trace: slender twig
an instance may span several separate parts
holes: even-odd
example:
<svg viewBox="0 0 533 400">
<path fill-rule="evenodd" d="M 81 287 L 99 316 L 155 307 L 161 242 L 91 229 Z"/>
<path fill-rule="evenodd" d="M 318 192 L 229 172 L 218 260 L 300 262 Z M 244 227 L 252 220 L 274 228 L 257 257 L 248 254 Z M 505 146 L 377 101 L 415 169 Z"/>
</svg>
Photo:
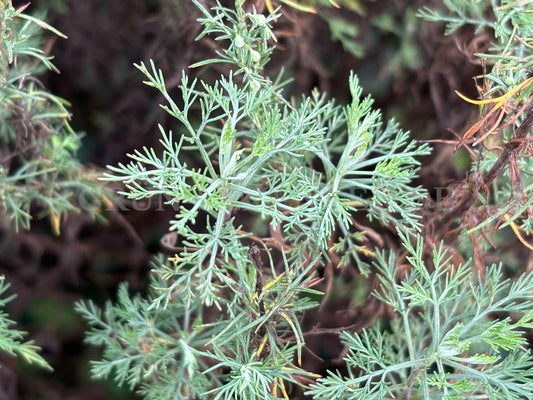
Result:
<svg viewBox="0 0 533 400">
<path fill-rule="evenodd" d="M 533 105 L 526 112 L 526 116 L 520 126 L 517 130 L 515 138 L 507 143 L 504 147 L 503 151 L 495 162 L 492 167 L 483 178 L 483 186 L 487 187 L 491 185 L 501 171 L 507 164 L 512 154 L 516 153 L 529 133 L 533 127 Z M 439 236 L 447 230 L 449 225 L 458 218 L 474 204 L 476 198 L 473 190 L 467 190 L 462 192 L 464 197 L 457 203 L 457 205 L 444 214 L 434 226 L 440 227 L 438 231 Z"/>
</svg>

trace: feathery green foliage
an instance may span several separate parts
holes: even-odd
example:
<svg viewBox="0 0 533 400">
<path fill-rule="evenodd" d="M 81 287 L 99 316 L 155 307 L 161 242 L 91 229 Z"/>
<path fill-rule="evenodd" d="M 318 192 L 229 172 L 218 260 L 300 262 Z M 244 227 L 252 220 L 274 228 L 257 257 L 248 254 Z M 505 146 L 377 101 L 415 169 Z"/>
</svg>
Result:
<svg viewBox="0 0 533 400">
<path fill-rule="evenodd" d="M 289 100 L 283 94 L 283 76 L 272 78 L 263 74 L 276 40 L 271 25 L 278 16 L 259 14 L 253 7 L 236 0 L 234 10 L 219 4 L 210 10 L 194 0 L 201 13 L 203 29 L 198 39 L 210 34 L 227 46 L 215 58 L 198 62 L 197 67 L 226 62 L 231 70 L 214 82 L 190 80 L 184 72 L 179 88 L 180 98 L 172 96 L 162 73 L 153 62 L 137 65 L 148 85 L 159 91 L 166 101 L 162 107 L 180 123 L 174 133 L 160 126 L 162 152 L 147 147 L 129 154 L 131 162 L 110 167 L 104 179 L 125 184 L 124 196 L 138 200 L 161 195 L 177 212 L 170 224 L 167 247 L 175 250 L 173 257 L 158 256 L 153 262 L 150 290 L 145 296 L 130 294 L 126 285 L 120 287 L 116 302 L 109 302 L 101 309 L 91 302 L 79 302 L 76 307 L 90 325 L 87 342 L 103 347 L 102 359 L 91 364 L 94 377 L 109 378 L 138 391 L 145 399 L 259 399 L 290 398 L 290 388 L 300 386 L 314 399 L 509 399 L 531 398 L 533 364 L 523 332 L 532 327 L 533 274 L 526 274 L 513 282 L 503 279 L 502 266 L 491 266 L 475 277 L 469 263 L 455 265 L 442 246 L 435 248 L 431 260 L 425 258 L 418 207 L 425 191 L 412 185 L 419 166 L 417 158 L 430 152 L 428 147 L 415 142 L 393 122 L 384 125 L 370 97 L 364 97 L 355 74 L 347 81 L 352 97 L 350 105 L 337 105 L 316 90 L 309 96 Z M 321 378 L 301 368 L 301 352 L 305 343 L 301 324 L 302 316 L 317 303 L 317 268 L 326 265 L 337 252 L 339 266 L 352 263 L 366 274 L 370 269 L 361 254 L 369 253 L 363 245 L 364 233 L 356 229 L 356 212 L 395 231 L 403 242 L 410 268 L 399 269 L 394 254 L 382 251 L 375 254 L 380 286 L 374 295 L 398 315 L 387 327 L 374 326 L 358 334 L 345 332 L 340 335 L 349 352 L 345 359 L 348 375 L 332 372 Z M 468 23 L 485 16 L 478 1 L 468 9 L 465 2 L 445 2 Z M 526 85 L 523 92 L 506 86 L 504 98 L 527 102 Z M 478 160 L 480 165 L 496 160 L 497 156 Z M 481 172 L 491 173 L 493 167 L 488 163 Z M 425 9 L 422 13 L 428 18 L 437 15 Z"/>
<path fill-rule="evenodd" d="M 0 276 L 0 350 L 12 356 L 19 356 L 28 363 L 34 364 L 46 369 L 52 369 L 46 360 L 39 355 L 40 348 L 33 343 L 33 341 L 22 341 L 26 333 L 15 328 L 12 326 L 16 323 L 9 319 L 9 315 L 4 310 L 6 306 L 15 296 L 4 297 L 5 292 L 8 290 L 10 285 L 6 282 L 4 276 Z"/>
<path fill-rule="evenodd" d="M 0 205 L 3 215 L 13 220 L 15 229 L 29 228 L 32 214 L 49 215 L 54 233 L 59 234 L 61 216 L 68 212 L 79 212 L 81 207 L 94 214 L 93 200 L 105 195 L 104 186 L 97 181 L 95 172 L 84 170 L 75 155 L 80 145 L 79 137 L 73 132 L 68 123 L 69 115 L 66 101 L 48 92 L 37 77 L 47 69 L 57 71 L 51 60 L 43 51 L 41 30 L 47 30 L 61 37 L 66 37 L 46 22 L 24 13 L 26 6 L 16 9 L 9 0 L 0 2 Z M 3 310 L 0 314 L 0 349 L 11 355 L 18 355 L 28 362 L 50 369 L 49 365 L 38 353 L 39 348 L 30 341 L 22 342 L 25 333 L 13 328 L 14 323 Z M 0 295 L 4 294 L 9 286 L 2 275 L 0 282 Z M 12 296 L 0 301 L 2 309 L 12 300 Z"/>
<path fill-rule="evenodd" d="M 178 211 L 169 228 L 175 232 L 177 255 L 154 260 L 151 292 L 145 298 L 128 295 L 126 287 L 120 288 L 117 304 L 107 303 L 102 312 L 90 302 L 76 305 L 91 326 L 87 341 L 105 347 L 103 359 L 93 364 L 93 375 L 114 378 L 118 383 L 135 387 L 148 399 L 197 398 L 231 399 L 238 398 L 275 398 L 287 395 L 289 384 L 300 385 L 314 375 L 299 368 L 303 338 L 299 320 L 305 311 L 316 305 L 315 269 L 328 261 L 328 250 L 340 253 L 342 263 L 355 262 L 364 273 L 369 267 L 361 258 L 363 233 L 354 228 L 354 214 L 359 211 L 380 223 L 411 234 L 420 227 L 416 210 L 425 191 L 411 185 L 419 164 L 416 158 L 429 153 L 429 147 L 415 143 L 393 122 L 383 125 L 379 111 L 373 110 L 371 97 L 364 98 L 355 74 L 348 80 L 353 102 L 341 107 L 316 91 L 309 96 L 289 101 L 283 97 L 281 75 L 273 80 L 261 73 L 273 50 L 275 38 L 270 25 L 277 15 L 266 16 L 243 8 L 243 1 L 237 0 L 234 10 L 218 5 L 211 12 L 195 1 L 201 12 L 204 29 L 200 36 L 212 35 L 228 44 L 216 59 L 199 62 L 196 67 L 222 61 L 233 66 L 230 72 L 213 83 L 197 80 L 191 82 L 184 72 L 180 87 L 181 99 L 173 99 L 165 85 L 163 74 L 153 63 L 136 65 L 147 79 L 146 84 L 159 90 L 167 102 L 162 107 L 182 124 L 177 134 L 160 128 L 163 153 L 147 148 L 130 153 L 131 162 L 112 167 L 104 179 L 123 182 L 127 189 L 122 193 L 133 200 L 161 196 Z M 260 229 L 239 224 L 239 214 L 243 212 L 259 221 Z M 190 166 L 184 161 L 194 159 L 194 154 L 198 165 Z M 271 232 L 271 237 L 261 237 L 261 232 Z"/>
<path fill-rule="evenodd" d="M 41 30 L 45 29 L 61 37 L 66 37 L 45 22 L 24 13 L 26 5 L 16 10 L 10 1 L 1 1 L 0 6 L 0 206 L 8 217 L 13 220 L 15 229 L 29 228 L 33 213 L 38 210 L 40 216 L 50 216 L 53 231 L 58 234 L 61 217 L 68 212 L 77 212 L 81 209 L 97 216 L 95 206 L 105 194 L 104 186 L 99 183 L 95 172 L 84 169 L 76 158 L 76 154 L 81 144 L 80 135 L 75 133 L 69 125 L 68 103 L 46 90 L 37 77 L 47 69 L 57 71 L 51 60 L 43 51 Z"/>
<path fill-rule="evenodd" d="M 442 246 L 435 248 L 431 262 L 424 261 L 422 239 L 413 246 L 404 235 L 403 241 L 412 268 L 400 279 L 395 255 L 381 252 L 377 254 L 376 266 L 379 270 L 380 286 L 374 295 L 394 310 L 397 316 L 386 329 L 377 325 L 358 334 L 341 332 L 341 338 L 350 350 L 345 359 L 350 374 L 345 377 L 332 371 L 327 378 L 321 378 L 309 393 L 316 399 L 429 399 L 533 399 L 533 361 L 524 332 L 533 327 L 533 273 L 523 275 L 513 282 L 503 279 L 501 265 L 487 268 L 485 281 L 479 276 L 473 278 L 470 265 L 455 266 Z"/>
</svg>

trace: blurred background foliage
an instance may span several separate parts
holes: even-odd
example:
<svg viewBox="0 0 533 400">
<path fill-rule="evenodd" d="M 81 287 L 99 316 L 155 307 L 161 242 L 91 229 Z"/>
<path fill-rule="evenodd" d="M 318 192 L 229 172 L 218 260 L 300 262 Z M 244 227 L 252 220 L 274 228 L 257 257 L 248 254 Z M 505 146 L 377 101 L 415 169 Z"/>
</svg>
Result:
<svg viewBox="0 0 533 400">
<path fill-rule="evenodd" d="M 490 42 L 490 32 L 484 41 L 474 41 L 473 31 L 466 27 L 449 36 L 442 35 L 444 28 L 416 18 L 415 14 L 420 7 L 438 7 L 442 2 L 433 0 L 344 0 L 335 5 L 328 1 L 314 0 L 304 4 L 314 8 L 316 13 L 281 3 L 283 14 L 275 28 L 279 47 L 269 68 L 278 69 L 283 66 L 292 81 L 289 87 L 291 94 L 308 93 L 315 87 L 342 101 L 349 99 L 348 77 L 351 69 L 356 72 L 364 89 L 373 95 L 386 117 L 394 117 L 418 139 L 450 138 L 448 129 L 459 131 L 476 116 L 452 91 L 456 89 L 467 95 L 476 96 L 472 78 L 481 72 L 481 67 L 472 61 L 472 54 L 483 50 Z M 151 255 L 162 249 L 159 240 L 165 233 L 173 210 L 154 203 L 123 203 L 107 209 L 107 225 L 96 223 L 83 215 L 72 215 L 64 222 L 59 236 L 53 236 L 48 221 L 36 222 L 30 230 L 17 233 L 3 227 L 0 239 L 0 270 L 12 284 L 11 291 L 19 295 L 10 305 L 9 313 L 43 350 L 43 355 L 55 369 L 54 375 L 28 367 L 15 360 L 0 354 L 0 399 L 77 399 L 81 400 L 134 399 L 132 395 L 103 382 L 93 382 L 88 377 L 88 360 L 96 358 L 82 343 L 84 326 L 72 309 L 73 302 L 83 296 L 99 303 L 113 297 L 119 281 L 128 281 L 132 291 L 144 290 Z M 99 0 L 33 0 L 27 12 L 39 16 L 68 36 L 67 40 L 47 35 L 45 45 L 61 73 L 48 72 L 40 78 L 51 92 L 71 102 L 72 126 L 75 131 L 85 133 L 79 155 L 82 162 L 98 170 L 125 160 L 127 153 L 143 146 L 159 147 L 156 122 L 171 130 L 173 121 L 157 106 L 161 102 L 156 93 L 142 84 L 142 77 L 132 64 L 152 59 L 163 72 L 170 87 L 175 86 L 188 66 L 212 55 L 218 44 L 209 40 L 193 41 L 199 32 L 196 9 L 186 0 L 130 0 L 126 2 Z M 329 301 L 339 303 L 334 314 L 322 309 L 322 327 L 349 326 L 359 315 L 364 324 L 368 284 L 361 285 L 354 272 L 348 270 L 336 279 L 339 293 L 355 293 L 351 302 L 340 296 Z M 436 189 L 452 179 L 463 176 L 468 163 L 452 155 L 453 146 L 438 145 L 421 172 L 420 183 L 436 195 Z M 334 359 L 341 348 L 333 335 L 323 355 Z M 199 68 L 188 72 L 206 79 L 220 75 L 220 70 Z M 281 4 L 273 0 L 250 0 L 260 10 Z M 15 6 L 25 5 L 24 1 L 12 1 Z"/>
</svg>

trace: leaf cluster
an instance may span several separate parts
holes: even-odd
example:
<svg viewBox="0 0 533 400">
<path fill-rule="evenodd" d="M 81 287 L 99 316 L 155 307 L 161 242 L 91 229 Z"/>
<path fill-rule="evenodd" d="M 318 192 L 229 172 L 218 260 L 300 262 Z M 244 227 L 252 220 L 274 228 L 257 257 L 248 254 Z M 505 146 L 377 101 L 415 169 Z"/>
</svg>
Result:
<svg viewBox="0 0 533 400">
<path fill-rule="evenodd" d="M 429 153 L 429 147 L 410 140 L 394 121 L 384 124 L 370 97 L 364 97 L 355 74 L 347 80 L 352 98 L 349 104 L 339 105 L 317 91 L 294 100 L 284 97 L 284 76 L 271 77 L 263 75 L 276 39 L 271 26 L 278 14 L 266 16 L 236 0 L 234 10 L 219 4 L 210 10 L 194 0 L 202 15 L 200 39 L 209 34 L 228 45 L 213 59 L 197 62 L 194 68 L 224 61 L 232 70 L 214 82 L 190 78 L 183 72 L 177 98 L 154 62 L 136 64 L 149 86 L 160 92 L 166 102 L 161 107 L 179 123 L 174 132 L 159 126 L 161 150 L 145 148 L 131 152 L 129 162 L 110 167 L 104 179 L 124 183 L 122 195 L 136 200 L 159 196 L 176 211 L 168 236 L 173 255 L 154 259 L 149 292 L 145 295 L 131 295 L 123 284 L 116 299 L 100 308 L 90 302 L 79 302 L 76 307 L 89 324 L 88 343 L 104 347 L 102 359 L 91 364 L 93 376 L 113 379 L 150 399 L 203 398 L 224 399 L 291 398 L 291 388 L 300 387 L 315 399 L 510 399 L 531 398 L 533 363 L 523 332 L 533 325 L 532 302 L 533 274 L 526 274 L 512 282 L 503 278 L 502 266 L 492 266 L 475 275 L 469 263 L 457 265 L 440 245 L 427 259 L 422 238 L 419 205 L 426 192 L 412 183 L 419 168 L 418 158 Z M 333 261 L 338 266 L 354 263 L 364 274 L 371 270 L 363 255 L 374 254 L 364 247 L 357 214 L 397 232 L 408 255 L 402 268 L 393 252 L 377 251 L 374 258 L 380 284 L 374 295 L 396 315 L 387 326 L 376 325 L 359 333 L 341 332 L 341 339 L 350 351 L 346 357 L 347 376 L 334 371 L 310 384 L 317 376 L 301 368 L 301 352 L 305 344 L 301 324 L 303 315 L 317 304 L 317 269 Z M 453 29 L 468 22 L 496 29 L 502 21 L 489 25 L 484 2 L 445 1 L 457 18 L 448 20 Z M 527 88 L 523 91 L 506 87 L 507 97 L 493 99 L 501 106 L 511 99 L 525 105 Z M 478 163 L 482 171 L 492 171 L 500 154 L 488 152 Z M 444 18 L 436 12 L 425 10 L 420 14 L 431 19 Z M 475 200 L 484 202 L 482 184 Z M 501 6 L 497 11 L 512 13 L 509 8 Z M 516 208 L 523 212 L 530 202 Z"/>
<path fill-rule="evenodd" d="M 14 299 L 15 295 L 5 297 L 5 293 L 9 289 L 10 285 L 5 280 L 5 276 L 0 276 L 0 350 L 12 356 L 20 356 L 24 361 L 41 367 L 50 370 L 52 369 L 46 360 L 39 355 L 40 348 L 35 345 L 33 341 L 22 341 L 26 333 L 15 328 L 15 323 L 9 317 L 5 309 L 8 303 Z"/>
<path fill-rule="evenodd" d="M 380 274 L 380 288 L 373 294 L 392 309 L 397 315 L 386 328 L 377 325 L 358 334 L 343 332 L 340 337 L 350 350 L 345 360 L 350 372 L 347 377 L 331 372 L 329 376 L 318 380 L 309 393 L 317 399 L 345 399 L 354 398 L 377 399 L 397 398 L 406 399 L 418 398 L 429 399 L 532 399 L 533 358 L 530 353 L 524 333 L 533 326 L 532 298 L 533 274 L 523 275 L 513 282 L 502 278 L 502 267 L 494 265 L 486 269 L 486 280 L 473 276 L 469 264 L 454 265 L 442 246 L 435 248 L 431 262 L 424 262 L 423 243 L 420 237 L 414 247 L 404 235 L 403 240 L 411 267 L 400 280 L 396 258 L 393 254 L 377 253 L 376 264 Z"/>
<path fill-rule="evenodd" d="M 365 236 L 355 227 L 354 213 L 361 212 L 382 225 L 412 233 L 421 228 L 416 210 L 426 191 L 411 184 L 419 166 L 418 157 L 429 153 L 429 146 L 416 144 L 394 121 L 384 125 L 379 111 L 373 110 L 371 97 L 364 97 L 356 76 L 352 74 L 348 82 L 352 96 L 351 103 L 342 107 L 317 91 L 306 97 L 288 100 L 283 97 L 283 77 L 272 79 L 260 74 L 273 49 L 274 38 L 270 24 L 276 15 L 265 16 L 243 9 L 241 1 L 237 0 L 234 11 L 219 5 L 209 12 L 196 2 L 204 17 L 200 19 L 204 29 L 199 38 L 211 33 L 230 44 L 225 51 L 217 53 L 220 59 L 201 62 L 195 66 L 224 61 L 236 68 L 213 83 L 197 79 L 191 82 L 184 72 L 179 88 L 182 98 L 171 97 L 162 73 L 153 63 L 136 65 L 146 78 L 146 84 L 158 90 L 166 100 L 162 107 L 181 124 L 176 133 L 160 128 L 162 153 L 148 147 L 132 152 L 129 163 L 110 166 L 105 179 L 124 183 L 123 195 L 134 200 L 160 196 L 178 212 L 170 223 L 177 251 L 173 257 L 154 261 L 152 288 L 147 298 L 128 296 L 126 288 L 122 287 L 116 304 L 108 303 L 102 312 L 90 302 L 77 305 L 91 326 L 88 341 L 105 347 L 103 360 L 93 364 L 94 376 L 115 378 L 118 383 L 135 387 L 148 398 L 214 398 L 219 399 L 288 397 L 289 386 L 302 385 L 313 376 L 300 368 L 303 337 L 300 325 L 303 313 L 316 305 L 316 269 L 328 262 L 331 254 L 338 252 L 342 264 L 353 260 L 364 273 L 369 267 L 360 256 L 369 252 L 359 243 Z M 239 216 L 243 212 L 258 223 L 243 225 Z"/>
<path fill-rule="evenodd" d="M 75 155 L 81 146 L 80 135 L 73 131 L 69 124 L 68 103 L 46 90 L 37 77 L 46 69 L 57 71 L 51 60 L 42 50 L 42 28 L 62 37 L 66 37 L 47 23 L 24 13 L 25 6 L 15 9 L 10 1 L 0 2 L 0 205 L 13 222 L 16 229 L 29 227 L 35 207 L 50 218 L 54 232 L 59 234 L 59 222 L 62 215 L 68 212 L 79 212 L 81 208 L 95 216 L 97 203 L 105 194 L 103 187 L 98 183 L 94 172 L 84 170 Z"/>
</svg>

